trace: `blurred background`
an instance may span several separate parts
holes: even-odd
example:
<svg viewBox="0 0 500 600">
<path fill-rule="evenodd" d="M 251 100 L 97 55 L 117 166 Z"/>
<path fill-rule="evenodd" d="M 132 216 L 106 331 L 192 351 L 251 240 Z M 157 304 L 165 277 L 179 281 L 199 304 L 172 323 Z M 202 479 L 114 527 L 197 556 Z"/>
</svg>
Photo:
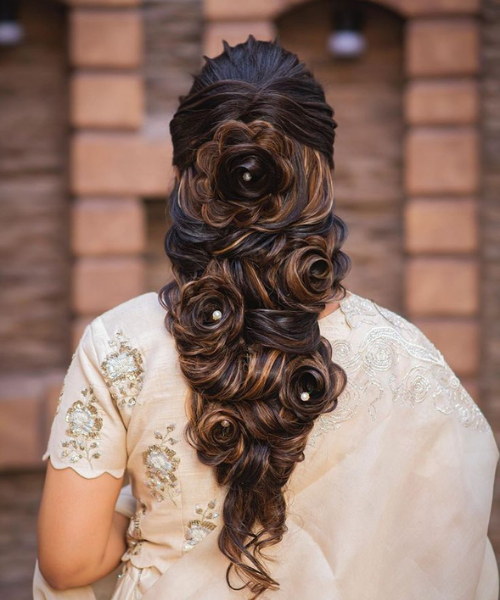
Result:
<svg viewBox="0 0 500 600">
<path fill-rule="evenodd" d="M 500 439 L 500 8 L 499 0 L 383 0 L 377 1 L 295 0 L 0 0 L 0 515 L 0 598 L 8 600 L 31 599 L 31 583 L 36 551 L 36 520 L 45 466 L 41 461 L 65 372 L 84 326 L 100 313 L 143 292 L 159 289 L 170 277 L 162 245 L 166 229 L 165 200 L 172 183 L 169 125 L 180 95 L 187 91 L 204 55 L 220 54 L 223 38 L 233 45 L 253 34 L 257 39 L 279 39 L 285 47 L 298 53 L 324 85 L 338 124 L 335 150 L 337 211 L 352 231 L 345 247 L 354 264 L 346 286 L 409 318 L 434 341 L 490 421 Z M 500 558 L 500 483 L 496 487 L 489 535 Z"/>
</svg>

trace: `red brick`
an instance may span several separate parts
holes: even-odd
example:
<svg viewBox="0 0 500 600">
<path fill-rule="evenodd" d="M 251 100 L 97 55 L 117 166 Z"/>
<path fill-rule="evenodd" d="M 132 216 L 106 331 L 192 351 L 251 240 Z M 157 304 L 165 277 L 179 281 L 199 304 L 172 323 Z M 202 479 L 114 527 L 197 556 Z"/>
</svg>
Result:
<svg viewBox="0 0 500 600">
<path fill-rule="evenodd" d="M 424 76 L 437 76 L 468 75 L 477 73 L 480 65 L 479 56 L 479 32 L 477 24 L 473 19 L 457 19 L 411 20 L 408 25 L 406 59 L 406 68 L 408 75 L 413 77 Z"/>
<path fill-rule="evenodd" d="M 108 74 L 98 73 L 96 74 L 79 74 L 73 77 L 71 87 L 71 119 L 74 126 L 82 128 L 112 128 L 137 129 L 142 125 L 144 105 L 142 79 L 136 74 Z"/>
<path fill-rule="evenodd" d="M 76 9 L 71 12 L 70 54 L 72 65 L 83 67 L 138 68 L 142 62 L 143 48 L 143 31 L 142 16 L 139 10 L 96 10 Z"/>
<path fill-rule="evenodd" d="M 479 306 L 479 272 L 477 262 L 472 259 L 434 258 L 413 258 L 408 261 L 406 275 L 406 305 L 409 315 L 413 317 L 438 316 L 472 316 L 477 313 Z"/>
<path fill-rule="evenodd" d="M 477 120 L 479 109 L 479 97 L 477 84 L 473 80 L 439 81 L 420 81 L 416 80 L 408 85 L 405 95 L 405 110 L 407 122 L 411 124 L 426 125 L 471 124 Z"/>
<path fill-rule="evenodd" d="M 471 127 L 463 127 L 454 129 L 411 128 L 406 139 L 406 164 L 405 181 L 407 193 L 411 195 L 457 194 L 471 194 L 477 191 L 479 180 L 479 153 L 478 134 L 476 129 Z"/>
<path fill-rule="evenodd" d="M 72 213 L 72 249 L 75 254 L 81 256 L 101 256 L 117 254 L 136 254 L 145 251 L 146 223 L 144 206 L 142 200 L 131 198 L 116 199 L 106 198 L 92 198 L 90 199 L 79 199 L 74 203 Z"/>
<path fill-rule="evenodd" d="M 444 355 L 446 361 L 459 377 L 470 377 L 478 374 L 480 355 L 479 332 L 479 323 L 473 319 L 417 319 L 413 321 Z"/>
<path fill-rule="evenodd" d="M 81 133 L 73 136 L 72 167 L 72 187 L 75 195 L 86 196 L 124 196 L 163 197 L 170 190 L 173 179 L 171 143 L 169 139 L 149 139 L 140 135 L 128 134 Z"/>
<path fill-rule="evenodd" d="M 236 2 L 233 0 L 204 0 L 203 5 L 204 16 L 207 20 L 218 21 L 268 20 L 272 20 L 282 12 L 288 9 L 288 5 L 295 3 L 284 0 L 253 0 L 250 2 Z"/>
<path fill-rule="evenodd" d="M 42 462 L 42 434 L 43 402 L 45 386 L 43 375 L 17 374 L 15 375 L 2 375 L 0 379 L 0 468 L 15 468 L 39 466 Z"/>
<path fill-rule="evenodd" d="M 208 23 L 205 25 L 204 32 L 203 54 L 212 57 L 218 55 L 223 52 L 222 39 L 226 40 L 232 46 L 247 40 L 249 34 L 253 34 L 256 39 L 265 40 L 273 40 L 276 36 L 277 32 L 272 22 L 264 20 L 258 21 L 241 21 Z"/>
<path fill-rule="evenodd" d="M 382 3 L 392 5 L 395 9 L 399 9 L 402 14 L 409 16 L 439 15 L 452 14 L 473 14 L 479 12 L 480 4 L 480 0 L 390 0 Z"/>
<path fill-rule="evenodd" d="M 73 288 L 72 293 L 74 310 L 79 315 L 92 315 L 99 314 L 145 292 L 145 264 L 141 258 L 124 257 L 122 258 L 82 258 L 76 261 L 73 273 Z"/>
<path fill-rule="evenodd" d="M 414 199 L 408 202 L 405 209 L 405 237 L 406 249 L 411 253 L 471 253 L 478 249 L 478 240 L 477 207 L 475 201 L 470 199 L 429 199 Z"/>
</svg>

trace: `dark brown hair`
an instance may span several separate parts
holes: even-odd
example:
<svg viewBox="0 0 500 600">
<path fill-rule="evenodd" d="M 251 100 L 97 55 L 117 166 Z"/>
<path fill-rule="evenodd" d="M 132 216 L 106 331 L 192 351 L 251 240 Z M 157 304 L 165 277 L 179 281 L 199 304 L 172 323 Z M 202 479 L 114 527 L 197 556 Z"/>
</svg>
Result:
<svg viewBox="0 0 500 600">
<path fill-rule="evenodd" d="M 170 125 L 174 149 L 173 163 L 177 170 L 175 185 L 169 201 L 172 224 L 165 238 L 165 250 L 172 263 L 174 278 L 160 290 L 160 300 L 167 311 L 165 324 L 176 340 L 181 369 L 192 391 L 186 436 L 202 463 L 214 467 L 218 484 L 227 488 L 218 546 L 231 562 L 226 573 L 227 584 L 232 566 L 246 584 L 254 598 L 279 586 L 265 567 L 263 549 L 280 542 L 287 530 L 284 490 L 297 463 L 303 460 L 308 437 L 318 416 L 334 410 L 346 382 L 345 372 L 333 362 L 331 344 L 319 333 L 318 316 L 328 302 L 343 298 L 346 292 L 341 282 L 349 268 L 349 259 L 340 249 L 346 234 L 345 224 L 333 213 L 333 146 L 336 123 L 321 86 L 296 55 L 283 49 L 277 42 L 256 41 L 251 35 L 245 43 L 231 47 L 224 41 L 224 53 L 206 62 L 188 94 L 180 98 L 180 105 Z"/>
</svg>

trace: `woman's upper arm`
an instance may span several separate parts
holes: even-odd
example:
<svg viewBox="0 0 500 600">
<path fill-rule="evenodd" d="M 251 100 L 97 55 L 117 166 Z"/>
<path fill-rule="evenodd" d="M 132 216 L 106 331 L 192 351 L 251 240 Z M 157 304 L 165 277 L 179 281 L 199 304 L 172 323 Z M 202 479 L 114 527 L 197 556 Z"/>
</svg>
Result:
<svg viewBox="0 0 500 600">
<path fill-rule="evenodd" d="M 107 333 L 98 317 L 84 331 L 66 374 L 44 459 L 50 457 L 39 516 L 39 563 L 42 573 L 52 579 L 79 568 L 92 569 L 93 565 L 98 567 L 106 552 L 112 528 L 114 509 L 122 484 L 127 462 L 126 430 L 117 406 L 110 393 L 101 369 L 102 355 L 108 345 Z"/>
<path fill-rule="evenodd" d="M 84 577 L 77 585 L 89 584 L 93 573 L 98 573 L 104 561 L 108 561 L 113 558 L 109 565 L 109 571 L 116 567 L 120 552 L 114 557 L 105 556 L 112 528 L 115 504 L 121 488 L 123 478 L 116 478 L 106 472 L 94 479 L 86 479 L 70 468 L 55 469 L 49 461 L 38 523 L 39 546 L 38 550 L 39 564 L 41 572 L 53 587 L 59 587 L 60 583 L 72 581 L 75 576 Z"/>
</svg>

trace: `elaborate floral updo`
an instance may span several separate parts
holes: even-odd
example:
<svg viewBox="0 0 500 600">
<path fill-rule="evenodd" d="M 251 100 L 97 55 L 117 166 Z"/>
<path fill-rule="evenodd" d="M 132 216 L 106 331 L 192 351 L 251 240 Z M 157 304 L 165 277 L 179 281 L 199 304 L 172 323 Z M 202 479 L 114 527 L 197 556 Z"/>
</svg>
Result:
<svg viewBox="0 0 500 600">
<path fill-rule="evenodd" d="M 159 293 L 166 312 L 166 326 L 176 340 L 180 366 L 192 393 L 185 437 L 196 450 L 200 461 L 215 468 L 217 482 L 227 490 L 223 510 L 223 525 L 218 538 L 219 549 L 230 559 L 226 582 L 232 566 L 256 598 L 268 589 L 280 587 L 265 568 L 263 548 L 280 542 L 287 530 L 284 490 L 297 463 L 303 460 L 308 437 L 319 415 L 333 411 L 346 382 L 345 372 L 332 361 L 332 345 L 319 333 L 318 316 L 329 302 L 344 297 L 343 281 L 350 261 L 340 249 L 347 233 L 344 224 L 333 212 L 333 147 L 335 122 L 322 88 L 305 66 L 276 42 L 260 42 L 250 36 L 247 42 L 231 47 L 224 41 L 224 53 L 207 61 L 170 123 L 177 178 L 170 199 L 171 226 L 165 240 L 165 250 L 172 263 L 174 277 Z"/>
</svg>

